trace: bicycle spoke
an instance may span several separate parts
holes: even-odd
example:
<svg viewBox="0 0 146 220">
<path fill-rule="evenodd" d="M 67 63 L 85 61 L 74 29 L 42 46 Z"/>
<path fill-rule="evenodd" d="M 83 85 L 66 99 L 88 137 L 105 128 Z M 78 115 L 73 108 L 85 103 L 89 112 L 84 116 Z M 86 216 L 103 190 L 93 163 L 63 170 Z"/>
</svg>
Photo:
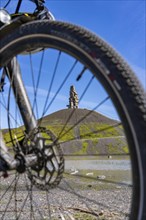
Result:
<svg viewBox="0 0 146 220">
<path fill-rule="evenodd" d="M 14 178 L 11 183 L 7 188 L 6 190 L 2 195 L 0 199 L 1 202 L 3 198 L 11 187 L 12 187 L 15 182 L 15 178 Z"/>
<path fill-rule="evenodd" d="M 70 129 L 63 133 L 63 129 L 64 130 L 66 126 L 73 114 L 74 114 L 75 110 L 69 115 L 69 118 L 68 118 L 66 123 L 59 135 L 58 139 L 62 138 L 64 135 L 65 135 L 71 130 L 75 127 L 87 117 L 91 114 L 92 114 L 93 111 L 98 109 L 98 107 L 99 107 L 110 98 L 108 97 L 107 97 L 100 103 L 92 110 L 78 121 L 73 125 Z M 105 130 L 100 130 L 98 131 L 93 131 L 96 133 L 104 131 Z M 112 127 L 110 125 L 110 127 L 106 129 L 106 130 Z M 85 136 L 89 134 L 87 134 L 82 135 Z M 120 125 L 119 123 L 118 125 Z M 73 140 L 72 138 L 71 140 Z M 68 141 L 70 141 L 69 139 Z"/>
<path fill-rule="evenodd" d="M 62 134 L 66 127 L 66 126 L 73 115 L 75 111 L 75 108 L 73 111 L 69 116 L 66 122 L 59 135 L 58 138 L 59 139 L 65 135 L 69 130 L 63 134 Z M 83 94 L 82 94 L 80 99 L 79 102 L 81 101 L 88 88 L 92 82 L 92 80 L 95 78 L 93 77 L 92 76 L 84 91 L 83 90 Z M 72 127 L 74 127 L 80 123 L 78 122 Z M 81 120 L 82 122 L 82 119 Z"/>
<path fill-rule="evenodd" d="M 4 105 L 2 101 L 0 101 L 1 106 L 3 106 L 3 107 L 6 111 L 8 113 L 8 117 L 12 117 L 10 118 L 13 119 L 13 120 L 17 125 L 19 128 L 21 124 L 18 123 L 18 122 L 13 115 L 9 112 L 8 108 Z"/>
<path fill-rule="evenodd" d="M 56 92 L 56 93 L 46 108 L 45 112 L 43 113 L 46 113 L 53 102 L 60 91 L 67 80 L 69 76 L 70 76 L 78 61 L 76 60 L 67 74 L 59 87 Z"/>
<path fill-rule="evenodd" d="M 58 54 L 56 62 L 52 76 L 51 81 L 50 79 L 50 84 L 48 89 L 48 93 L 47 93 L 45 102 L 41 117 L 41 119 L 39 123 L 40 125 L 42 120 L 43 118 L 43 117 L 47 111 L 47 109 L 46 111 L 48 101 L 50 97 L 51 91 L 53 84 L 56 74 L 59 63 L 59 62 L 61 55 L 61 51 L 59 51 Z"/>
<path fill-rule="evenodd" d="M 51 208 L 50 203 L 49 192 L 46 191 L 47 204 L 48 208 L 48 216 L 50 220 L 51 218 Z"/>
<path fill-rule="evenodd" d="M 41 219 L 42 219 L 46 218 L 44 217 L 44 213 L 42 209 L 41 211 L 41 205 L 37 203 L 37 201 L 34 197 L 34 196 L 36 189 L 33 189 L 33 186 L 31 182 L 29 186 L 28 184 L 28 180 L 26 179 L 26 175 L 25 178 L 25 186 L 28 192 L 28 196 L 31 204 L 30 205 L 31 210 L 30 211 L 30 216 L 34 218 L 35 220 L 36 210 L 39 215 Z M 49 208 L 49 203 L 47 204 L 48 206 Z M 48 197 L 47 200 L 48 202 Z"/>
<path fill-rule="evenodd" d="M 14 184 L 14 189 L 11 194 L 6 206 L 4 212 L 3 210 L 3 215 L 1 217 L 2 220 L 5 218 L 7 212 L 12 200 L 13 196 L 14 194 L 15 196 L 15 186 Z M 19 179 L 19 177 L 17 177 L 17 181 L 16 178 L 16 177 L 15 175 L 14 181 L 16 181 L 15 183 L 16 185 Z"/>
<path fill-rule="evenodd" d="M 36 87 L 35 85 L 34 78 L 34 76 L 32 76 L 33 80 L 33 84 L 35 86 L 34 88 L 34 96 L 33 109 L 33 111 L 36 106 L 36 111 L 37 119 L 39 117 L 38 110 L 38 106 L 36 97 L 37 97 L 38 88 L 41 75 L 42 71 L 43 62 L 44 56 L 45 51 L 43 50 L 40 62 L 39 70 L 38 75 L 36 82 Z M 33 72 L 32 73 L 33 75 Z"/>
</svg>

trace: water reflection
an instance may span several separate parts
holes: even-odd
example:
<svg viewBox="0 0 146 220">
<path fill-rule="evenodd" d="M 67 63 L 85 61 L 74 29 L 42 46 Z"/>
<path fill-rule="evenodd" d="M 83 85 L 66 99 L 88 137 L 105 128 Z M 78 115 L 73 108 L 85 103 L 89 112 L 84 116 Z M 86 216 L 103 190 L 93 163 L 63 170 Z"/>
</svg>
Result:
<svg viewBox="0 0 146 220">
<path fill-rule="evenodd" d="M 66 161 L 65 159 L 65 168 L 68 169 L 74 167 L 77 169 L 86 170 L 131 170 L 131 165 L 130 160 L 71 160 L 67 159 Z"/>
</svg>

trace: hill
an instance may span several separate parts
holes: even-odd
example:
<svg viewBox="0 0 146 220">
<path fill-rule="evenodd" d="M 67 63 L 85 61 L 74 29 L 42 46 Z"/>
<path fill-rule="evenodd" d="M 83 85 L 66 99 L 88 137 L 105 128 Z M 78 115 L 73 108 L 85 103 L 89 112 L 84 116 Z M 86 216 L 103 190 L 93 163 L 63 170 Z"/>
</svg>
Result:
<svg viewBox="0 0 146 220">
<path fill-rule="evenodd" d="M 81 155 L 103 154 L 124 154 L 128 152 L 126 141 L 124 136 L 122 126 L 115 127 L 113 126 L 119 122 L 109 118 L 97 112 L 84 109 L 64 109 L 44 117 L 42 121 L 44 126 L 53 131 L 55 135 L 59 138 L 62 143 L 62 147 L 65 154 L 71 154 L 75 155 L 77 154 Z"/>
<path fill-rule="evenodd" d="M 47 116 L 43 118 L 43 123 L 49 123 L 54 124 L 58 123 L 61 124 L 65 124 L 67 123 L 73 125 L 78 122 L 81 126 L 81 124 L 95 123 L 113 124 L 117 122 L 117 121 L 114 120 L 104 116 L 99 113 L 85 109 L 64 109 L 59 111 L 58 111 Z"/>
<path fill-rule="evenodd" d="M 53 132 L 58 139 L 61 144 L 63 151 L 65 155 L 82 155 L 105 154 L 107 155 L 112 154 L 123 154 L 128 153 L 128 149 L 124 135 L 122 126 L 113 126 L 120 122 L 109 118 L 97 112 L 84 109 L 63 109 L 46 116 L 40 119 L 41 120 L 41 126 L 45 127 Z M 11 146 L 11 140 L 8 129 L 3 130 L 5 141 L 10 144 L 7 146 Z M 18 140 L 22 138 L 22 134 L 21 127 L 13 130 L 16 132 Z"/>
</svg>

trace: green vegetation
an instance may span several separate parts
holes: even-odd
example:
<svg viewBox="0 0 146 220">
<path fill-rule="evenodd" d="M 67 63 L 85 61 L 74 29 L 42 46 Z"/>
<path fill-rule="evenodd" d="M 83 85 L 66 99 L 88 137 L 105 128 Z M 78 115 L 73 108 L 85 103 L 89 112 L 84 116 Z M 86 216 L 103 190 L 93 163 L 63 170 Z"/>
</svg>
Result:
<svg viewBox="0 0 146 220">
<path fill-rule="evenodd" d="M 7 146 L 10 147 L 12 146 L 12 142 L 14 144 L 16 144 L 16 140 L 17 141 L 23 140 L 22 139 L 24 136 L 24 130 L 23 132 L 22 128 L 18 128 L 16 129 L 12 129 L 11 131 L 11 135 L 10 132 L 8 130 L 6 131 L 3 130 L 2 132 L 4 136 L 4 140 Z"/>
<path fill-rule="evenodd" d="M 126 145 L 122 147 L 123 151 L 128 154 L 129 152 L 128 146 Z"/>
<path fill-rule="evenodd" d="M 119 149 L 116 145 L 115 147 L 112 143 L 110 143 L 107 145 L 109 154 L 114 154 L 119 153 Z"/>
<path fill-rule="evenodd" d="M 89 141 L 83 141 L 82 144 L 82 148 L 78 151 L 74 154 L 81 155 L 87 154 L 88 142 Z"/>
<path fill-rule="evenodd" d="M 71 126 L 65 126 L 65 127 L 64 129 L 64 125 L 57 125 L 53 126 L 55 125 L 49 125 L 51 126 L 47 126 L 46 128 L 54 133 L 54 135 L 58 138 L 59 136 L 59 140 L 62 141 L 66 141 L 74 139 L 74 133 L 72 129 L 71 130 Z"/>
<path fill-rule="evenodd" d="M 117 136 L 119 135 L 119 133 L 116 128 L 112 127 L 108 127 L 110 126 L 108 124 L 98 123 L 92 123 L 88 124 L 82 124 L 80 127 L 80 137 L 85 139 L 100 138 L 106 137 Z"/>
</svg>

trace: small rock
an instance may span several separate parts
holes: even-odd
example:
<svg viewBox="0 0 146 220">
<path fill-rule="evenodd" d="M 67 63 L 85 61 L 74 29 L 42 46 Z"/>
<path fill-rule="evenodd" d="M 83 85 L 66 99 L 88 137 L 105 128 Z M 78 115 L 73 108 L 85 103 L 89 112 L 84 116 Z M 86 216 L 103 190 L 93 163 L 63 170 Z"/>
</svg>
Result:
<svg viewBox="0 0 146 220">
<path fill-rule="evenodd" d="M 86 176 L 93 176 L 93 172 L 91 173 L 86 173 Z"/>
<path fill-rule="evenodd" d="M 71 173 L 69 174 L 74 175 L 80 171 L 76 170 Z"/>
<path fill-rule="evenodd" d="M 101 212 L 100 211 L 99 216 L 102 216 L 104 213 L 102 209 Z"/>
<path fill-rule="evenodd" d="M 105 179 L 107 177 L 103 175 L 100 175 L 96 177 L 99 179 Z"/>
</svg>

